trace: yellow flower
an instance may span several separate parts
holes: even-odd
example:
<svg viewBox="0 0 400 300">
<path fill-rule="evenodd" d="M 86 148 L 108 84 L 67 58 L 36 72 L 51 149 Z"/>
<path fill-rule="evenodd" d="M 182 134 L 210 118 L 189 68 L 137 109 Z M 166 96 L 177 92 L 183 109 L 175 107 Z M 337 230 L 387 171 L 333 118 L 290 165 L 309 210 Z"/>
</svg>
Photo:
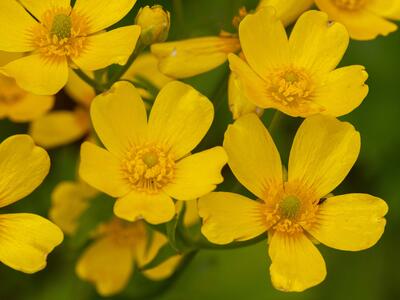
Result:
<svg viewBox="0 0 400 300">
<path fill-rule="evenodd" d="M 0 118 L 8 118 L 14 122 L 29 122 L 41 116 L 51 109 L 54 103 L 54 96 L 39 96 L 25 91 L 18 86 L 13 78 L 0 74 Z M 22 56 L 18 54 L 0 51 L 0 67 Z"/>
<path fill-rule="evenodd" d="M 61 243 L 63 239 L 63 235 L 60 229 L 54 224 L 40 216 L 34 214 L 24 213 L 17 213 L 15 214 L 4 214 L 0 215 L 0 261 L 13 269 L 28 273 L 33 273 L 43 269 L 46 265 L 46 258 L 53 248 Z M 50 160 L 45 150 L 39 147 L 35 146 L 31 138 L 27 135 L 15 135 L 3 141 L 0 145 L 0 207 L 4 207 L 17 201 L 27 196 L 41 183 L 48 173 L 50 165 Z"/>
<path fill-rule="evenodd" d="M 345 52 L 348 45 L 349 39 L 347 31 L 343 25 L 329 22 L 326 13 L 315 11 L 308 11 L 299 18 L 293 29 L 289 39 L 282 24 L 276 16 L 274 9 L 268 7 L 248 16 L 240 23 L 239 33 L 242 49 L 247 62 L 232 54 L 228 55 L 231 69 L 239 77 L 241 88 L 248 99 L 258 106 L 264 108 L 275 108 L 291 116 L 300 116 L 305 117 L 318 113 L 335 116 L 339 116 L 349 113 L 359 105 L 368 93 L 368 86 L 364 83 L 368 76 L 363 67 L 356 65 L 335 69 Z"/>
<path fill-rule="evenodd" d="M 132 221 L 142 217 L 150 223 L 157 224 L 169 221 L 175 214 L 174 202 L 170 199 L 185 200 L 195 199 L 213 190 L 223 179 L 220 172 L 227 160 L 225 151 L 220 146 L 191 155 L 190 153 L 206 134 L 213 120 L 213 106 L 208 99 L 186 84 L 174 81 L 167 84 L 159 93 L 152 108 L 148 122 L 144 105 L 136 89 L 129 82 L 118 82 L 107 92 L 96 97 L 91 106 L 92 123 L 97 134 L 107 150 L 88 142 L 82 143 L 81 152 L 80 177 L 92 186 L 109 195 L 118 198 L 114 207 L 114 213 L 120 218 Z"/>
<path fill-rule="evenodd" d="M 167 10 L 166 12 L 161 5 L 155 5 L 151 7 L 147 6 L 141 8 L 138 13 L 135 19 L 135 23 L 141 27 L 141 34 L 140 38 L 141 42 L 145 45 L 149 45 L 158 42 L 164 42 L 167 38 L 169 33 L 170 25 L 170 14 Z"/>
<path fill-rule="evenodd" d="M 389 209 L 384 201 L 368 194 L 348 194 L 337 196 L 327 195 L 342 182 L 356 161 L 360 148 L 360 136 L 351 124 L 339 121 L 333 117 L 318 115 L 307 118 L 300 127 L 295 137 L 289 158 L 287 180 L 284 179 L 280 157 L 270 135 L 256 115 L 248 114 L 230 125 L 225 135 L 224 146 L 228 155 L 230 168 L 239 182 L 255 195 L 260 200 L 254 201 L 237 193 L 215 192 L 201 198 L 198 203 L 200 216 L 203 220 L 202 233 L 212 242 L 218 244 L 249 240 L 268 231 L 269 243 L 269 255 L 272 262 L 270 270 L 273 285 L 278 289 L 285 291 L 302 291 L 323 281 L 326 275 L 325 261 L 313 243 L 314 239 L 334 249 L 353 251 L 362 250 L 373 246 L 379 239 L 383 233 L 386 221 L 383 217 Z"/>
<path fill-rule="evenodd" d="M 152 237 L 150 238 L 142 221 L 130 223 L 115 218 L 108 223 L 102 225 L 99 229 L 94 241 L 85 251 L 79 259 L 76 267 L 76 271 L 79 277 L 95 284 L 98 293 L 103 296 L 110 296 L 123 290 L 127 284 L 135 266 L 142 267 L 152 260 L 157 254 L 161 247 L 168 242 L 165 236 L 157 232 L 153 232 Z M 156 267 L 143 272 L 146 277 L 153 280 L 161 280 L 170 276 L 182 258 L 179 254 L 171 257 Z"/>
<path fill-rule="evenodd" d="M 314 0 L 319 9 L 327 13 L 331 19 L 343 23 L 348 30 L 351 38 L 358 40 L 371 40 L 375 38 L 379 35 L 386 35 L 397 30 L 397 25 L 394 23 L 387 20 L 400 20 L 400 0 L 335 0 Z"/>
<path fill-rule="evenodd" d="M 136 42 L 140 34 L 140 27 L 135 25 L 123 27 L 106 32 L 104 30 L 123 18 L 131 9 L 136 1 L 130 0 L 111 1 L 107 0 L 77 0 L 72 9 L 70 5 L 70 0 L 62 0 L 58 1 L 48 0 L 35 1 L 31 0 L 3 0 L 0 5 L 0 50 L 11 52 L 23 52 L 29 54 L 0 68 L 0 72 L 15 78 L 18 84 L 26 90 L 41 95 L 48 95 L 57 93 L 68 81 L 68 66 L 74 68 L 78 67 L 84 70 L 97 70 L 113 64 L 125 64 L 135 47 Z"/>
<path fill-rule="evenodd" d="M 275 8 L 277 13 L 277 18 L 281 19 L 282 23 L 286 26 L 290 24 L 296 20 L 300 15 L 311 7 L 314 1 L 315 0 L 284 0 L 286 1 L 278 0 L 260 0 L 257 9 L 258 10 L 264 7 L 271 6 Z"/>
</svg>

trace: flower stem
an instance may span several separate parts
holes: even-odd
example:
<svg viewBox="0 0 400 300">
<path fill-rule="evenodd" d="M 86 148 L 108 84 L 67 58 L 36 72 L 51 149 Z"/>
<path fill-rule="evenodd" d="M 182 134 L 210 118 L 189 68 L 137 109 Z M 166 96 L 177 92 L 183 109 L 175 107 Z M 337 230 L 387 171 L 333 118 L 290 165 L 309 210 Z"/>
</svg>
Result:
<svg viewBox="0 0 400 300">
<path fill-rule="evenodd" d="M 95 90 L 96 94 L 98 94 L 104 91 L 104 87 L 93 79 L 91 78 L 80 69 L 73 69 L 73 70 L 77 76 L 78 74 L 78 76 Z"/>
</svg>

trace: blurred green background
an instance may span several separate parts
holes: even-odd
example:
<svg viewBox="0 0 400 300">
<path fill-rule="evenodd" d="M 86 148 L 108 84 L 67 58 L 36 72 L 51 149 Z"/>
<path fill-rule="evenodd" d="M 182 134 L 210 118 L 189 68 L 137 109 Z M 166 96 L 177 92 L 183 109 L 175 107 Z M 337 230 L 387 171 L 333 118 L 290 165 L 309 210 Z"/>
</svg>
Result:
<svg viewBox="0 0 400 300">
<path fill-rule="evenodd" d="M 369 74 L 368 82 L 370 89 L 369 95 L 361 106 L 344 119 L 350 121 L 362 134 L 362 148 L 358 162 L 345 181 L 335 193 L 352 192 L 366 192 L 386 199 L 390 207 L 385 234 L 375 247 L 361 252 L 345 252 L 318 246 L 326 261 L 328 272 L 326 280 L 320 285 L 302 293 L 284 293 L 274 290 L 270 282 L 268 269 L 269 265 L 266 242 L 235 250 L 224 250 L 202 251 L 168 288 L 161 288 L 162 294 L 153 298 L 139 297 L 149 284 L 136 273 L 126 292 L 112 299 L 161 299 L 165 300 L 244 299 L 289 299 L 326 300 L 333 299 L 394 300 L 400 298 L 400 277 L 398 269 L 400 265 L 400 203 L 398 199 L 400 184 L 400 117 L 400 59 L 400 30 L 389 36 L 366 42 L 352 41 L 341 65 L 360 64 L 365 66 Z M 79 300 L 100 299 L 91 285 L 81 281 L 73 274 L 77 255 L 66 238 L 66 242 L 49 256 L 48 266 L 45 270 L 33 275 L 25 275 L 0 264 L 0 299 L 61 300 Z M 242 5 L 250 9 L 255 8 L 257 0 L 171 0 L 167 1 L 138 1 L 134 9 L 121 23 L 132 23 L 138 8 L 144 5 L 160 4 L 171 11 L 172 25 L 169 40 L 208 35 L 217 35 L 221 29 L 232 30 L 231 19 Z M 46 216 L 50 203 L 50 192 L 60 180 L 74 180 L 76 162 L 78 158 L 79 143 L 49 151 L 52 161 L 51 172 L 43 184 L 29 197 L 2 211 L 35 212 Z M 227 63 L 217 69 L 186 81 L 210 98 L 218 108 L 217 115 L 218 122 L 213 125 L 213 135 L 207 136 L 203 145 L 219 144 L 227 123 L 232 122 L 227 108 L 226 85 Z M 284 117 L 274 136 L 285 162 L 295 132 L 301 120 Z M 2 120 L 0 124 L 0 136 L 1 140 L 13 134 L 26 132 L 27 126 Z M 61 94 L 59 107 L 70 106 L 65 101 L 65 95 Z M 272 112 L 267 112 L 263 118 L 267 125 Z M 229 188 L 229 173 L 226 182 L 220 189 Z"/>
</svg>

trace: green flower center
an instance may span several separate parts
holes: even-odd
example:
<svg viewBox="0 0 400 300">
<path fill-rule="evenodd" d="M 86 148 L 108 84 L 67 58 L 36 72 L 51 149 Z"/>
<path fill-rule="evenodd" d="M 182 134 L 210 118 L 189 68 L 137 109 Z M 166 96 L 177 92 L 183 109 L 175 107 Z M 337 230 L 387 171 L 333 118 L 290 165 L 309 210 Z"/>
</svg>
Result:
<svg viewBox="0 0 400 300">
<path fill-rule="evenodd" d="M 53 35 L 57 36 L 58 39 L 62 39 L 69 38 L 71 35 L 72 22 L 70 16 L 63 14 L 59 14 L 54 16 L 50 32 Z"/>
<path fill-rule="evenodd" d="M 149 152 L 149 153 L 144 154 L 142 159 L 143 161 L 147 166 L 147 167 L 151 168 L 159 163 L 158 155 L 157 154 L 153 152 Z"/>
<path fill-rule="evenodd" d="M 279 204 L 279 212 L 282 217 L 288 219 L 293 219 L 296 217 L 300 210 L 301 205 L 301 201 L 295 196 L 291 195 L 283 199 Z"/>
</svg>

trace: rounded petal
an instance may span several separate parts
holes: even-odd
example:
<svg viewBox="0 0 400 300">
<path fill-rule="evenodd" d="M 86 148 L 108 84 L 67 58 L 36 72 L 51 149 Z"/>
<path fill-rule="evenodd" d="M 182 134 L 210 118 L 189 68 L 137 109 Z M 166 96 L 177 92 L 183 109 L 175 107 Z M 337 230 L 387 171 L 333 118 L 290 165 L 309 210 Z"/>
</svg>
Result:
<svg viewBox="0 0 400 300">
<path fill-rule="evenodd" d="M 172 275 L 178 266 L 182 259 L 182 255 L 176 255 L 170 257 L 157 266 L 153 268 L 144 271 L 143 274 L 148 278 L 154 281 L 164 280 Z"/>
<path fill-rule="evenodd" d="M 388 206 L 382 199 L 366 194 L 348 194 L 344 195 L 331 197 L 325 200 L 319 207 L 317 217 L 317 223 L 307 231 L 320 242 L 330 247 L 341 250 L 356 251 L 367 249 L 377 243 L 384 231 L 386 221 L 383 217 L 388 212 Z"/>
<path fill-rule="evenodd" d="M 349 11 L 338 8 L 329 0 L 315 0 L 316 4 L 320 9 L 328 14 L 330 18 L 345 25 L 352 39 L 361 40 L 370 40 L 374 39 L 379 35 L 383 35 L 385 36 L 394 31 L 397 30 L 397 24 L 388 21 L 372 12 L 367 9 L 362 9 L 355 11 Z M 382 1 L 385 3 L 386 6 L 386 1 Z"/>
<path fill-rule="evenodd" d="M 130 247 L 124 246 L 111 236 L 109 237 L 105 237 L 95 241 L 87 248 L 79 259 L 76 268 L 77 275 L 82 279 L 95 284 L 98 293 L 103 296 L 110 296 L 119 292 L 126 286 L 133 271 L 133 253 Z"/>
<path fill-rule="evenodd" d="M 40 96 L 29 93 L 27 93 L 23 99 L 22 99 L 10 108 L 8 115 L 11 120 L 15 122 L 26 122 L 34 120 L 40 117 L 50 110 L 53 107 L 55 99 L 54 96 Z"/>
<path fill-rule="evenodd" d="M 238 38 L 229 36 L 227 37 L 207 36 L 209 37 L 203 37 L 165 43 L 153 44 L 151 47 L 151 51 L 159 60 L 159 67 L 162 73 L 175 78 L 185 78 L 190 77 L 207 72 L 217 67 L 225 62 L 229 53 L 240 51 L 240 44 Z"/>
<path fill-rule="evenodd" d="M 359 106 L 368 94 L 368 87 L 365 83 L 368 77 L 368 74 L 363 66 L 354 65 L 337 69 L 329 73 L 321 86 L 317 88 L 315 92 L 314 101 L 326 109 L 323 113 L 329 115 L 338 117 L 349 113 Z"/>
<path fill-rule="evenodd" d="M 55 225 L 46 219 L 37 215 L 20 213 L 18 214 L 6 214 L 0 215 L 0 225 L 2 229 L 0 232 L 0 261 L 12 268 L 27 273 L 33 273 L 45 268 L 47 256 L 54 248 L 62 242 L 63 238 L 62 231 Z"/>
<path fill-rule="evenodd" d="M 310 8 L 313 3 L 313 0 L 288 0 L 284 1 L 278 0 L 261 0 L 258 5 L 256 9 L 260 9 L 267 6 L 271 6 L 275 8 L 277 16 L 283 23 L 286 26 L 290 24 L 298 18 L 300 14 L 301 14 L 305 11 Z"/>
<path fill-rule="evenodd" d="M 0 145 L 0 176 L 1 180 L 0 189 L 0 208 L 23 198 L 28 195 L 42 183 L 49 171 L 50 165 L 50 160 L 46 151 L 42 148 L 35 146 L 31 137 L 27 135 L 14 135 L 3 141 Z"/>
<path fill-rule="evenodd" d="M 0 67 L 1 67 L 7 64 L 12 61 L 17 59 L 23 57 L 23 53 L 10 52 L 0 51 Z"/>
<path fill-rule="evenodd" d="M 342 58 L 348 46 L 349 40 L 349 35 L 346 29 L 342 24 L 329 22 L 327 13 L 317 11 L 308 11 L 301 16 L 296 23 L 291 33 L 289 41 L 290 47 L 293 54 L 293 62 L 295 66 L 309 70 L 314 73 L 325 73 L 334 69 L 338 64 Z"/>
<path fill-rule="evenodd" d="M 18 0 L 36 19 L 41 20 L 45 12 L 49 10 L 56 9 L 65 9 L 69 10 L 70 8 L 70 0 L 39 0 L 41 1 L 33 0 Z"/>
<path fill-rule="evenodd" d="M 33 50 L 34 46 L 31 39 L 31 33 L 30 31 L 37 23 L 21 5 L 16 0 L 4 0 L 1 2 L 0 17 L 0 50 L 12 52 L 25 52 Z"/>
<path fill-rule="evenodd" d="M 168 195 L 162 192 L 155 194 L 149 194 L 136 191 L 131 191 L 129 194 L 117 200 L 114 206 L 114 214 L 120 218 L 130 221 L 134 221 L 140 218 L 144 218 L 148 222 L 152 224 L 161 224 L 170 221 L 176 213 L 174 203 Z"/>
<path fill-rule="evenodd" d="M 400 18 L 400 2 L 397 0 L 389 0 L 381 1 L 377 0 L 379 1 L 370 1 L 366 2 L 366 6 L 367 10 L 368 10 L 379 16 L 380 16 L 391 19 L 399 20 Z"/>
<path fill-rule="evenodd" d="M 77 0 L 73 8 L 73 12 L 86 19 L 88 23 L 90 33 L 94 33 L 106 28 L 114 24 L 123 18 L 132 8 L 136 2 L 136 0 L 120 0 L 116 1 L 102 0 Z"/>
<path fill-rule="evenodd" d="M 301 234 L 291 236 L 289 235 L 275 232 L 270 236 L 269 245 L 269 255 L 272 262 L 270 267 L 271 279 L 275 288 L 284 291 L 293 291 L 300 292 L 316 285 L 323 281 L 326 275 L 326 268 L 324 260 L 317 248 L 314 245 L 305 235 Z"/>
<path fill-rule="evenodd" d="M 223 181 L 223 177 L 221 175 L 221 170 L 227 161 L 227 156 L 225 150 L 221 147 L 216 147 L 194 154 L 184 158 L 176 164 L 173 181 L 163 188 L 164 192 L 173 198 L 179 200 L 191 200 L 202 196 L 210 192 L 215 189 L 217 185 Z"/>
<path fill-rule="evenodd" d="M 235 176 L 248 190 L 261 199 L 266 199 L 269 192 L 273 191 L 276 187 L 282 185 L 283 180 L 282 173 L 282 166 L 279 153 L 269 133 L 257 116 L 254 114 L 248 114 L 236 120 L 234 124 L 229 126 L 226 132 L 223 145 L 228 155 L 228 163 Z"/>
<path fill-rule="evenodd" d="M 147 129 L 147 118 L 144 104 L 136 88 L 131 83 L 122 81 L 114 84 L 110 90 L 97 96 L 93 101 L 91 107 L 91 116 L 94 129 L 102 142 L 110 152 L 119 157 L 123 157 L 130 148 L 135 145 L 141 144 L 145 140 Z"/>
<path fill-rule="evenodd" d="M 130 187 L 127 181 L 124 180 L 122 174 L 120 166 L 120 161 L 116 157 L 106 150 L 89 142 L 84 142 L 81 147 L 80 158 L 79 174 L 82 179 L 90 185 L 95 188 L 113 197 L 120 197 L 125 195 L 130 191 Z"/>
<path fill-rule="evenodd" d="M 42 146 L 47 149 L 53 148 L 71 143 L 80 139 L 89 132 L 90 120 L 87 112 L 82 110 L 77 110 L 75 111 L 53 111 L 33 121 L 30 125 L 29 133 L 37 144 Z"/>
<path fill-rule="evenodd" d="M 117 64 L 124 65 L 134 50 L 138 39 L 140 35 L 140 27 L 135 25 L 116 28 L 108 32 L 104 32 L 87 37 L 85 41 L 87 44 L 81 54 L 77 57 L 72 59 L 79 68 L 90 71 L 101 69 L 113 64 Z M 108 1 L 112 3 L 115 1 Z"/>
<path fill-rule="evenodd" d="M 227 244 L 236 241 L 245 241 L 256 237 L 266 232 L 271 224 L 267 224 L 267 219 L 263 212 L 263 204 L 238 194 L 223 192 L 213 192 L 199 199 L 198 204 L 199 215 L 203 220 L 203 224 L 201 230 L 202 234 L 211 242 L 217 244 Z"/>
<path fill-rule="evenodd" d="M 239 35 L 242 49 L 247 61 L 251 67 L 260 77 L 265 78 L 269 72 L 277 68 L 288 65 L 291 61 L 288 41 L 284 26 L 276 15 L 276 10 L 272 7 L 266 7 L 257 11 L 256 13 L 247 15 L 240 24 L 239 29 Z"/>
<path fill-rule="evenodd" d="M 27 56 L 15 60 L 0 68 L 0 72 L 8 76 L 15 78 L 17 84 L 27 91 L 31 92 L 38 95 L 53 95 L 60 91 L 66 84 L 68 77 L 68 67 L 66 59 L 61 59 L 56 61 L 45 58 L 39 54 L 35 54 Z"/>
<path fill-rule="evenodd" d="M 314 192 L 316 197 L 323 197 L 334 190 L 345 178 L 357 159 L 360 149 L 360 135 L 350 123 L 340 121 L 330 116 L 325 116 L 318 115 L 305 119 L 296 134 L 290 154 L 288 169 L 288 181 L 299 183 Z"/>
<path fill-rule="evenodd" d="M 210 127 L 213 119 L 214 113 L 213 105 L 208 99 L 193 88 L 186 84 L 176 81 L 169 83 L 161 90 L 156 99 L 152 108 L 149 119 L 149 137 L 151 141 L 168 147 L 172 152 L 176 160 L 187 154 L 197 146 L 205 135 Z"/>
</svg>

